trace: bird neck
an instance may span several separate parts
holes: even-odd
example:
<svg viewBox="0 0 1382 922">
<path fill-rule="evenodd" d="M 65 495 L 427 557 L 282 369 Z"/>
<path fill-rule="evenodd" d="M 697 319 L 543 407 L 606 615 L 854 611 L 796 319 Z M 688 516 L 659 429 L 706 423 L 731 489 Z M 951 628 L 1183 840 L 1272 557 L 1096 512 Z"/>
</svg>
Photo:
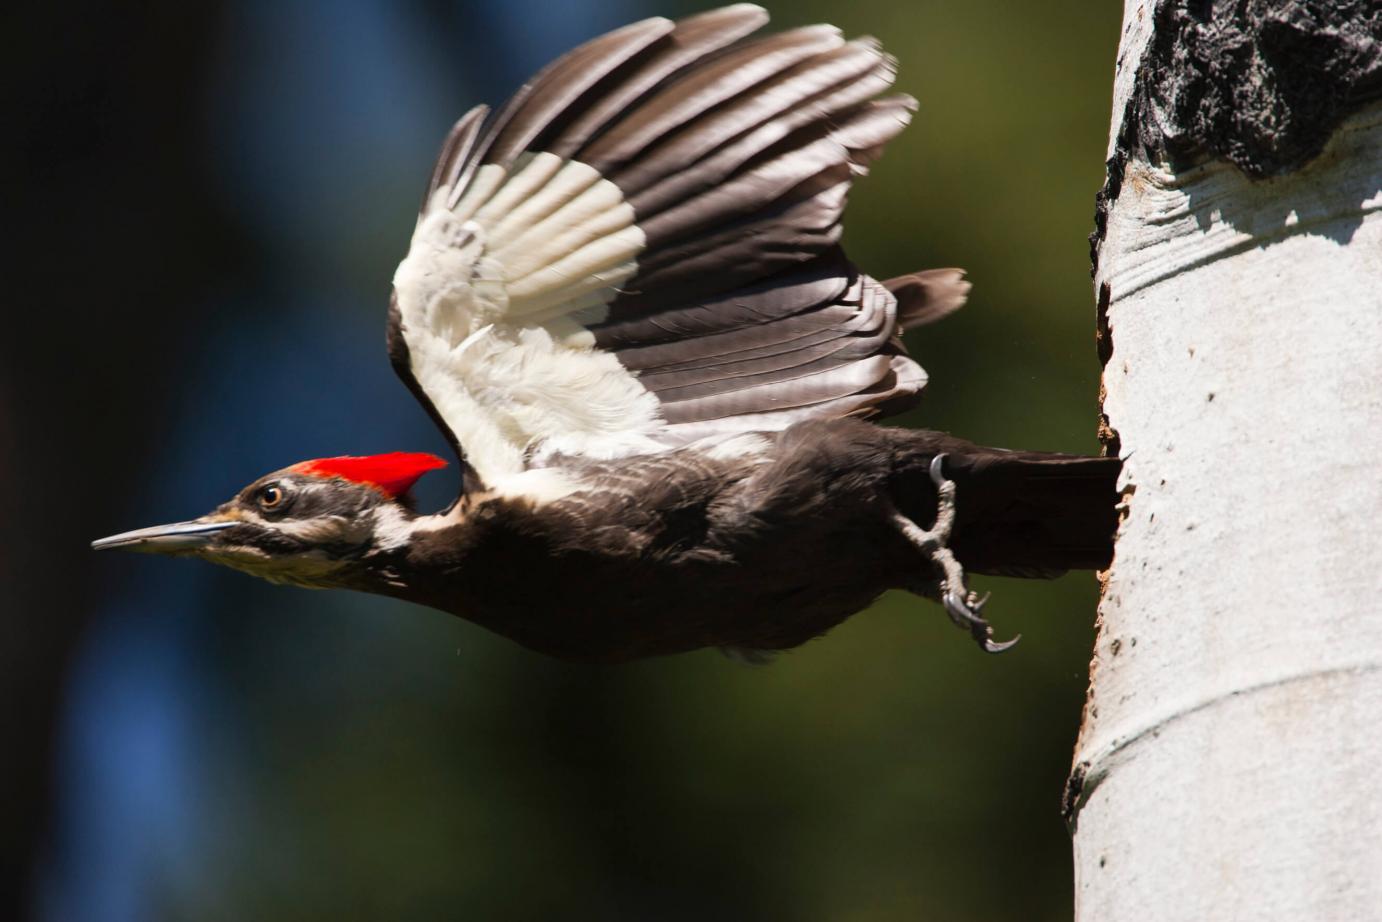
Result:
<svg viewBox="0 0 1382 922">
<path fill-rule="evenodd" d="M 373 547 L 360 560 L 360 565 L 352 575 L 348 588 L 356 589 L 435 606 L 432 600 L 441 586 L 462 567 L 467 547 L 463 502 L 450 509 L 438 514 L 418 514 L 398 505 L 377 516 Z"/>
</svg>

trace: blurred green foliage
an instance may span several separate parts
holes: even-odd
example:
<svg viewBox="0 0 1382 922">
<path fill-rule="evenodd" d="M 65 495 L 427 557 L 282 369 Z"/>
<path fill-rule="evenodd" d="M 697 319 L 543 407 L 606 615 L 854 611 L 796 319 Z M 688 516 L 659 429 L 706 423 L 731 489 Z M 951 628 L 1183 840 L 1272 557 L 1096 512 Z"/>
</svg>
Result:
<svg viewBox="0 0 1382 922">
<path fill-rule="evenodd" d="M 439 613 L 337 593 L 289 618 L 252 612 L 215 643 L 235 708 L 204 728 L 210 774 L 201 781 L 216 857 L 165 877 L 170 917 L 244 919 L 539 919 L 1059 920 L 1071 917 L 1071 860 L 1058 805 L 1082 706 L 1095 605 L 1094 576 L 1083 572 L 1052 583 L 988 580 L 998 634 L 1023 633 L 1024 643 L 1005 657 L 984 657 L 933 605 L 900 594 L 767 668 L 742 667 L 710 652 L 607 669 L 555 664 Z M 976 286 L 968 308 L 943 324 L 915 332 L 909 344 L 932 376 L 925 401 L 903 420 L 993 444 L 1094 453 L 1097 375 L 1086 240 L 1103 161 L 1119 10 L 1114 3 L 815 1 L 774 9 L 777 28 L 821 20 L 880 37 L 901 62 L 899 88 L 921 100 L 915 122 L 852 196 L 846 241 L 853 259 L 879 278 L 930 266 L 963 265 Z M 407 238 L 406 200 L 379 221 L 398 238 L 366 262 L 377 288 Z"/>
</svg>

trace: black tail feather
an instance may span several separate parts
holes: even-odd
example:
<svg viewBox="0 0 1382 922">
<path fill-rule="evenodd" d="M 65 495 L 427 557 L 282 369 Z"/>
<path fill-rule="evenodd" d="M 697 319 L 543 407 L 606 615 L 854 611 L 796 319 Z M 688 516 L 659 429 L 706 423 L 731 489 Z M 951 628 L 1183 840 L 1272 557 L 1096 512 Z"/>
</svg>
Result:
<svg viewBox="0 0 1382 922">
<path fill-rule="evenodd" d="M 948 474 L 957 483 L 957 518 L 953 548 L 959 560 L 972 572 L 1018 576 L 1051 576 L 1070 569 L 1102 569 L 1111 563 L 1118 515 L 1116 482 L 1122 464 L 1118 459 L 1023 452 L 980 456 L 952 456 Z"/>
<path fill-rule="evenodd" d="M 1111 563 L 1118 518 L 1117 480 L 1122 465 L 1119 459 L 996 449 L 975 445 L 942 433 L 914 432 L 915 444 L 923 453 L 918 462 L 945 451 L 944 474 L 956 483 L 956 520 L 951 546 L 959 561 L 971 572 L 1005 576 L 1050 577 L 1072 569 L 1103 569 Z M 910 502 L 927 502 L 917 495 L 930 482 L 924 464 L 907 464 Z"/>
</svg>

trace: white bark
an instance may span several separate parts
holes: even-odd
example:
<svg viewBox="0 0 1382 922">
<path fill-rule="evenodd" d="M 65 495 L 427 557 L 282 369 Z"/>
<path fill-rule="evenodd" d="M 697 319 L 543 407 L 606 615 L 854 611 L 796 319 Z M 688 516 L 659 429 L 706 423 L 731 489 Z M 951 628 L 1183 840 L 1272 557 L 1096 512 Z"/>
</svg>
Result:
<svg viewBox="0 0 1382 922">
<path fill-rule="evenodd" d="M 1099 252 L 1096 286 L 1108 285 L 1112 357 L 1104 372 L 1106 413 L 1121 442 L 1127 508 L 1102 600 L 1089 703 L 1074 763 L 1083 783 L 1073 814 L 1078 918 L 1081 922 L 1382 919 L 1382 105 L 1349 116 L 1317 160 L 1282 178 L 1254 182 L 1219 160 L 1180 172 L 1130 159 Z M 1129 0 L 1114 101 L 1114 137 L 1148 33 L 1150 2 Z"/>
</svg>

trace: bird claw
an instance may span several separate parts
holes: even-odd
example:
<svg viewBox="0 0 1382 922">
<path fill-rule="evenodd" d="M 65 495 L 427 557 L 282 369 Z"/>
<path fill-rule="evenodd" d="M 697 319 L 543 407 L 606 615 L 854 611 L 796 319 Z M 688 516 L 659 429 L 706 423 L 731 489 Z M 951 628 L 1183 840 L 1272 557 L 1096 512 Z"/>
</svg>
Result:
<svg viewBox="0 0 1382 922">
<path fill-rule="evenodd" d="M 943 597 L 943 606 L 955 624 L 962 629 L 968 630 L 973 638 L 985 652 L 994 654 L 1003 652 L 1013 647 L 1021 638 L 1020 634 L 1007 641 L 1000 642 L 992 640 L 992 625 L 980 614 L 991 594 L 986 592 L 981 598 L 971 590 L 966 597 L 962 598 L 956 593 L 947 591 Z"/>
<path fill-rule="evenodd" d="M 937 490 L 938 508 L 935 523 L 928 532 L 898 513 L 894 515 L 895 521 L 912 543 L 929 556 L 942 574 L 940 595 L 943 606 L 954 624 L 969 633 L 986 653 L 1001 653 L 1013 647 L 1020 639 L 1020 634 L 1007 641 L 999 642 L 992 640 L 992 627 L 981 613 L 991 594 L 985 593 L 982 597 L 966 588 L 964 570 L 949 548 L 948 543 L 955 516 L 955 484 L 943 476 L 944 453 L 935 455 L 928 470 Z"/>
</svg>

